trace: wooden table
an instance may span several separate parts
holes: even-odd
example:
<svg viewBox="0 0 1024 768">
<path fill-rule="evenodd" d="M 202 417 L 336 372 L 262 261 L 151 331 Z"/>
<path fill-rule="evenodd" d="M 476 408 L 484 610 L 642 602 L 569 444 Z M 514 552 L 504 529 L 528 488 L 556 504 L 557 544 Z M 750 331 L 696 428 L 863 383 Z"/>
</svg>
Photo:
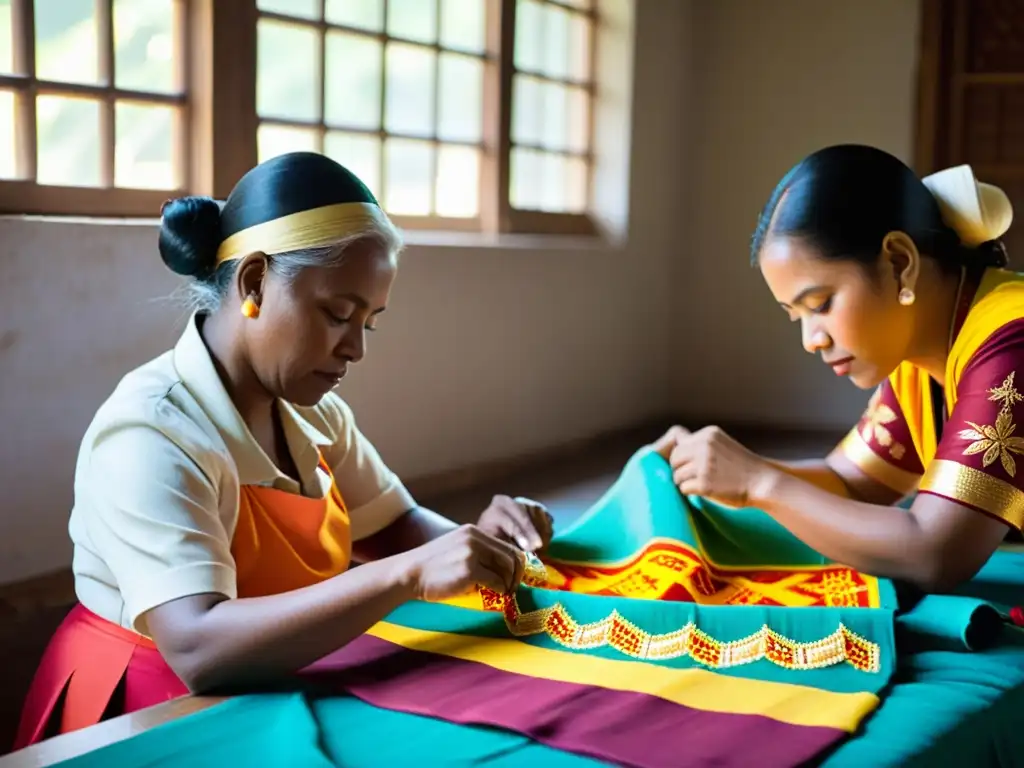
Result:
<svg viewBox="0 0 1024 768">
<path fill-rule="evenodd" d="M 186 696 L 176 700 L 112 719 L 81 730 L 51 738 L 30 747 L 0 758 L 0 768 L 35 768 L 52 765 L 87 753 L 97 749 L 129 738 L 155 727 L 205 709 L 224 700 L 220 697 Z"/>
</svg>

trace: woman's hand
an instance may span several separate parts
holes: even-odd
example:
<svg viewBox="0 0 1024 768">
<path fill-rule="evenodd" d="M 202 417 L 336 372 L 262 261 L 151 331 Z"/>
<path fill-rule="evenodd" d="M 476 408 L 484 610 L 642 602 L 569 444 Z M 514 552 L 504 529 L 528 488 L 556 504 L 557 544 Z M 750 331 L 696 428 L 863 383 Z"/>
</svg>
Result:
<svg viewBox="0 0 1024 768">
<path fill-rule="evenodd" d="M 777 471 L 775 467 L 763 458 L 745 448 L 718 427 L 711 426 L 692 433 L 681 427 L 673 427 L 654 445 L 654 449 L 669 461 L 674 481 L 684 495 L 697 495 L 732 505 L 741 506 L 751 503 L 763 495 L 761 489 L 769 483 L 772 472 Z"/>
<path fill-rule="evenodd" d="M 477 524 L 481 530 L 504 541 L 514 542 L 522 551 L 537 552 L 545 548 L 550 541 L 553 534 L 553 519 L 543 504 L 521 497 L 513 499 L 507 496 L 499 495 L 493 498 L 489 507 L 483 512 Z"/>
<path fill-rule="evenodd" d="M 509 543 L 500 540 L 473 525 L 464 525 L 400 556 L 410 561 L 407 574 L 417 600 L 437 601 L 466 594 L 478 586 L 482 586 L 502 594 L 513 592 L 523 579 L 525 555 Z"/>
</svg>

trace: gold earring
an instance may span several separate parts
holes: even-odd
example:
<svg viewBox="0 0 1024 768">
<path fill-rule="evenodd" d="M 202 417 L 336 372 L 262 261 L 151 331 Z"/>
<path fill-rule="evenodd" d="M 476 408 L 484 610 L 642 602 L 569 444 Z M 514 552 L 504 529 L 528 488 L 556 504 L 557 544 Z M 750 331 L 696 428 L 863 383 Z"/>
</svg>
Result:
<svg viewBox="0 0 1024 768">
<path fill-rule="evenodd" d="M 898 299 L 899 303 L 904 306 L 909 306 L 913 304 L 916 297 L 914 291 L 908 288 L 904 288 L 899 291 Z"/>
<path fill-rule="evenodd" d="M 241 314 L 249 319 L 254 319 L 258 318 L 260 314 L 260 310 L 259 306 L 254 299 L 252 295 L 246 297 L 241 307 Z"/>
</svg>

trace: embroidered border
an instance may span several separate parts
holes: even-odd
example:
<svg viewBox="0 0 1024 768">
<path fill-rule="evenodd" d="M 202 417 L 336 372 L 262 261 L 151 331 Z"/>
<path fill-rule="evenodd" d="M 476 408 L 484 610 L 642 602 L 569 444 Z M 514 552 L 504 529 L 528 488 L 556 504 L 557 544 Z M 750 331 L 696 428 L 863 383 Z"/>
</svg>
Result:
<svg viewBox="0 0 1024 768">
<path fill-rule="evenodd" d="M 720 641 L 703 632 L 692 621 L 674 632 L 654 635 L 641 629 L 614 610 L 606 619 L 582 625 L 560 604 L 526 613 L 521 613 L 515 595 L 502 595 L 487 589 L 480 589 L 484 610 L 501 611 L 512 635 L 520 637 L 545 634 L 560 645 L 577 651 L 609 646 L 630 657 L 640 660 L 663 660 L 688 656 L 701 665 L 713 669 L 725 669 L 764 660 L 790 670 L 811 670 L 847 663 L 859 671 L 877 673 L 881 668 L 881 651 L 879 645 L 853 632 L 841 623 L 833 633 L 817 641 L 799 642 L 787 638 L 764 625 L 756 632 L 742 639 L 726 642 Z"/>
<path fill-rule="evenodd" d="M 930 464 L 920 487 L 920 492 L 930 493 L 969 505 L 1001 519 L 1019 529 L 1024 528 L 1024 493 L 1009 483 L 979 470 L 950 460 L 936 459 Z"/>
<path fill-rule="evenodd" d="M 858 428 L 853 428 L 837 447 L 838 451 L 868 476 L 897 492 L 906 493 L 912 490 L 919 482 L 920 476 L 896 466 L 874 452 L 865 441 Z"/>
</svg>

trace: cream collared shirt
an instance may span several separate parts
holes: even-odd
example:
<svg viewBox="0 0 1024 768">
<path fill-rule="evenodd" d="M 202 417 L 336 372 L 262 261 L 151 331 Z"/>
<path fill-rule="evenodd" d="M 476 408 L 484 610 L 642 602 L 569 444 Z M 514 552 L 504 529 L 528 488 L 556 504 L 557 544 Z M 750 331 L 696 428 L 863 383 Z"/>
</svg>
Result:
<svg viewBox="0 0 1024 768">
<path fill-rule="evenodd" d="M 146 611 L 174 599 L 206 592 L 237 597 L 235 569 L 230 547 L 236 525 L 241 485 L 263 485 L 322 499 L 329 489 L 329 478 L 318 465 L 321 452 L 349 509 L 354 541 L 374 534 L 415 506 L 414 500 L 355 424 L 350 408 L 332 392 L 312 409 L 285 405 L 281 410 L 285 436 L 300 477 L 298 482 L 282 474 L 258 445 L 235 408 L 216 371 L 193 316 L 175 348 L 128 374 L 97 412 L 82 441 L 75 473 L 75 500 L 68 527 L 74 546 L 73 566 L 77 596 L 84 607 L 113 622 L 147 634 L 141 617 Z"/>
</svg>

